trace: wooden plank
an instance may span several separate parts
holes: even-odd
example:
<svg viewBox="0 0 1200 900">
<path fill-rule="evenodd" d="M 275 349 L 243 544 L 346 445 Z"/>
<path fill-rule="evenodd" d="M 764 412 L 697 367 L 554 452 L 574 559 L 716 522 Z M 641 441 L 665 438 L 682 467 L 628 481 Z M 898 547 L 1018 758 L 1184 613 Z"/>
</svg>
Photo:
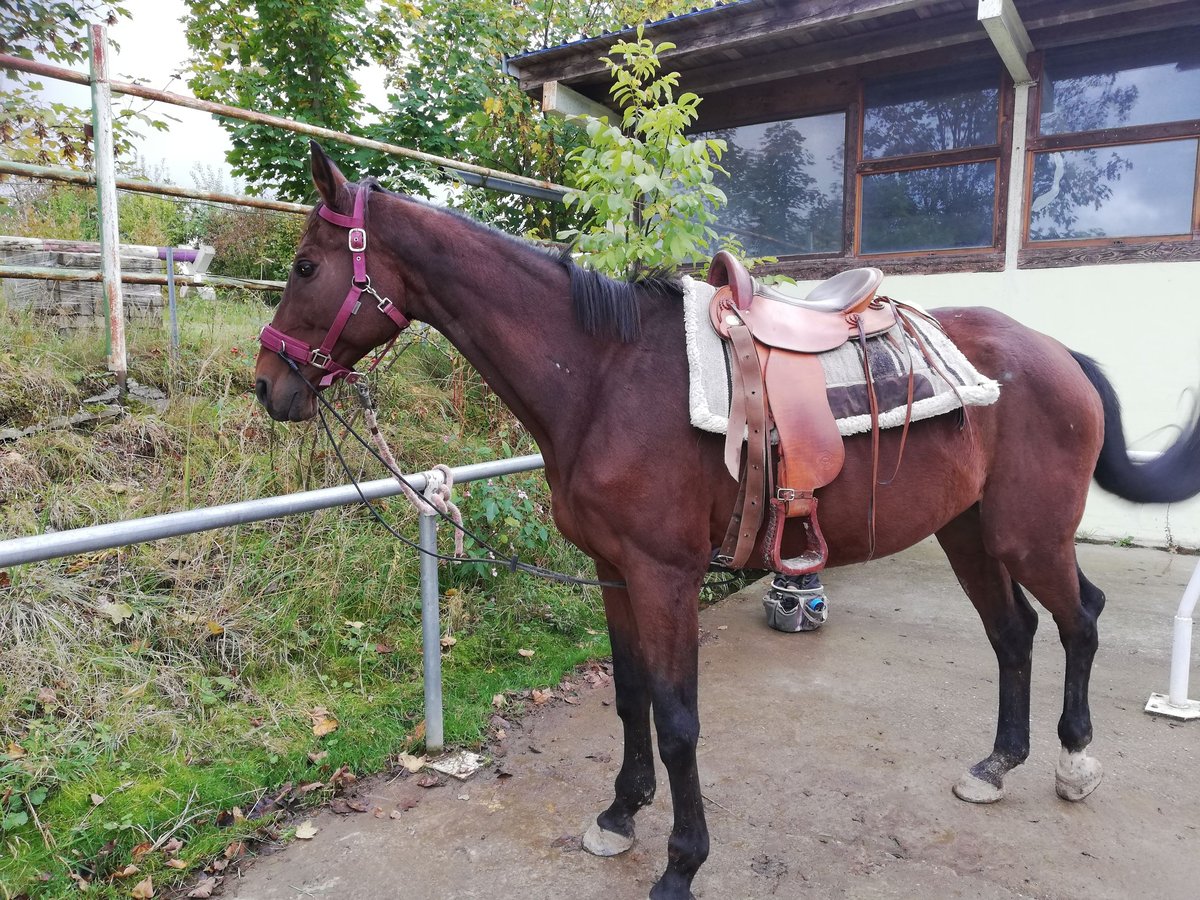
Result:
<svg viewBox="0 0 1200 900">
<path fill-rule="evenodd" d="M 1054 268 L 1077 265 L 1093 265 L 1200 260 L 1200 240 L 1189 239 L 1175 240 L 1153 240 L 1141 243 L 1131 237 L 1100 246 L 1052 247 L 1033 246 L 1022 249 L 1019 254 L 1019 264 L 1022 269 L 1043 268 Z"/>
<path fill-rule="evenodd" d="M 857 168 L 858 174 L 863 175 L 931 168 L 935 167 L 996 160 L 1001 156 L 1001 144 L 991 144 L 984 146 L 935 151 L 896 157 L 874 158 L 860 162 Z"/>
<path fill-rule="evenodd" d="M 1034 152 L 1074 149 L 1086 147 L 1109 146 L 1141 142 L 1167 140 L 1200 136 L 1200 118 L 1167 123 L 1109 128 L 1085 132 L 1077 132 L 1059 135 L 1040 136 L 1029 141 L 1029 149 Z"/>
<path fill-rule="evenodd" d="M 619 124 L 622 120 L 622 116 L 608 107 L 557 81 L 549 81 L 543 84 L 542 111 L 546 114 L 560 118 L 567 118 L 573 116 L 590 116 L 597 119 L 607 119 L 610 123 Z"/>
<path fill-rule="evenodd" d="M 679 44 L 676 50 L 661 54 L 663 60 L 708 49 L 733 47 L 803 31 L 834 22 L 864 20 L 906 11 L 924 5 L 928 0 L 804 0 L 786 7 L 765 7 L 757 4 L 743 11 L 735 7 L 718 7 L 704 13 L 670 19 L 646 28 L 645 32 L 653 41 L 672 40 Z M 626 30 L 603 41 L 587 41 L 506 61 L 508 72 L 517 75 L 521 91 L 534 90 L 548 80 L 571 81 L 582 76 L 606 71 L 597 57 L 614 41 L 632 36 L 632 30 Z"/>
</svg>

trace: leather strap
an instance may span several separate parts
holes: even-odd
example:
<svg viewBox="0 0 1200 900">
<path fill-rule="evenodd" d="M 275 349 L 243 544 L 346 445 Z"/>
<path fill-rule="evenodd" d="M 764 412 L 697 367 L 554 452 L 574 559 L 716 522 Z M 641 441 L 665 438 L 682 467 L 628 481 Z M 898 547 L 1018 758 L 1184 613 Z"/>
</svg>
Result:
<svg viewBox="0 0 1200 900">
<path fill-rule="evenodd" d="M 741 383 L 743 390 L 735 389 L 734 397 L 739 399 L 737 417 L 732 409 L 726 436 L 725 462 L 732 475 L 740 481 L 739 495 L 722 546 L 721 555 L 732 568 L 742 568 L 749 559 L 763 520 L 768 479 L 769 427 L 761 365 L 753 337 L 745 325 L 737 325 L 728 329 L 733 351 L 735 385 Z M 746 451 L 742 459 L 743 434 Z"/>
</svg>

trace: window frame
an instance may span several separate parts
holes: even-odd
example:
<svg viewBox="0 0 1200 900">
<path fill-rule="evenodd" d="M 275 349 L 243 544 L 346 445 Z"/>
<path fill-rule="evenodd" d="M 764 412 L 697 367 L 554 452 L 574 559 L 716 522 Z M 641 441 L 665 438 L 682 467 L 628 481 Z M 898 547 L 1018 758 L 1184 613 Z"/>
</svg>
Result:
<svg viewBox="0 0 1200 900">
<path fill-rule="evenodd" d="M 1020 248 L 1017 268 L 1037 268 L 1118 262 L 1200 259 L 1200 118 L 1140 125 L 1122 126 L 1070 133 L 1041 134 L 1041 109 L 1043 100 L 1046 51 L 1036 51 L 1028 61 L 1037 86 L 1030 93 L 1027 121 Z M 1046 152 L 1083 150 L 1116 146 L 1141 145 L 1193 138 L 1197 144 L 1190 233 L 1176 234 L 1075 238 L 1054 240 L 1030 240 L 1035 156 Z M 1152 34 L 1143 37 L 1143 44 L 1152 45 L 1160 35 Z"/>
</svg>

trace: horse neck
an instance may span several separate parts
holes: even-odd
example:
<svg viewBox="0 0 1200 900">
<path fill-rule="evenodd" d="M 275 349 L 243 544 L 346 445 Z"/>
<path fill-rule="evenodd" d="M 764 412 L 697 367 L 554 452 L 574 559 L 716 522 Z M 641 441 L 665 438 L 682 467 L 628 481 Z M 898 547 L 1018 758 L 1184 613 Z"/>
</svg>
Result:
<svg viewBox="0 0 1200 900">
<path fill-rule="evenodd" d="M 589 404 L 594 401 L 595 357 L 604 353 L 599 341 L 586 335 L 576 323 L 570 298 L 570 279 L 562 264 L 505 236 L 453 215 L 401 200 L 414 220 L 393 247 L 410 279 L 410 315 L 432 325 L 449 340 L 528 429 L 552 467 L 552 457 L 570 453 L 583 434 Z"/>
</svg>

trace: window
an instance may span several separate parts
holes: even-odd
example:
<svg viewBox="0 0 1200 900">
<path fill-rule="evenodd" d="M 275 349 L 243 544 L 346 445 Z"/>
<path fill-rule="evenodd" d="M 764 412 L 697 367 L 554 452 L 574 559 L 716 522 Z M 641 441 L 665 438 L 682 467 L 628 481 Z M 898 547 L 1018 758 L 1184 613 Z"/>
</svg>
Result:
<svg viewBox="0 0 1200 900">
<path fill-rule="evenodd" d="M 1128 41 L 1089 45 L 1047 53 L 1035 135 L 1029 142 L 1033 155 L 1027 236 L 1029 246 L 1051 242 L 1108 242 L 1133 238 L 1178 240 L 1198 238 L 1197 167 L 1200 139 L 1200 34 L 1154 39 L 1133 44 Z"/>
<path fill-rule="evenodd" d="M 729 202 L 719 213 L 717 233 L 736 237 L 747 256 L 780 256 L 843 252 L 844 155 L 846 116 L 841 112 L 747 126 L 706 133 L 704 137 L 724 139 L 728 148 L 720 163 L 729 175 L 716 174 L 715 183 L 725 192 Z"/>
<path fill-rule="evenodd" d="M 858 253 L 870 254 L 994 247 L 997 241 L 995 216 L 1000 150 L 1000 76 L 993 68 L 986 71 L 941 70 L 868 82 L 863 93 L 862 158 L 857 170 L 860 178 Z"/>
</svg>

